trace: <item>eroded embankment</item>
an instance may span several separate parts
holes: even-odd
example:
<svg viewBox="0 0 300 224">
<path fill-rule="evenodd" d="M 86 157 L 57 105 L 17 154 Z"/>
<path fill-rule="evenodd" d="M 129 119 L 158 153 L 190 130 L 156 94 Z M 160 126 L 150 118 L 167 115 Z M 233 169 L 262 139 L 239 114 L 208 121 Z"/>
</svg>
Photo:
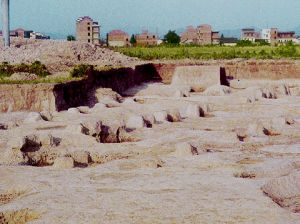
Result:
<svg viewBox="0 0 300 224">
<path fill-rule="evenodd" d="M 65 110 L 71 107 L 86 106 L 92 106 L 98 101 L 94 95 L 97 88 L 110 88 L 118 93 L 122 93 L 127 89 L 146 81 L 153 80 L 161 80 L 165 83 L 170 83 L 172 79 L 176 66 L 197 65 L 215 65 L 223 67 L 228 78 L 243 79 L 270 79 L 277 80 L 285 78 L 300 78 L 300 64 L 298 60 L 277 61 L 271 60 L 261 61 L 235 60 L 233 61 L 207 61 L 188 63 L 181 62 L 175 63 L 175 62 L 147 64 L 136 66 L 135 69 L 127 68 L 115 69 L 108 71 L 91 71 L 87 79 L 58 84 L 28 84 L 0 85 L 0 112 L 27 110 L 28 111 L 58 111 Z"/>
<path fill-rule="evenodd" d="M 247 60 L 239 59 L 241 60 L 217 61 L 207 61 L 185 62 L 176 63 L 174 62 L 164 63 L 160 63 L 154 64 L 155 68 L 162 79 L 167 84 L 171 83 L 172 77 L 177 66 L 196 65 L 215 65 L 220 66 L 225 68 L 226 72 L 226 76 L 236 79 L 268 79 L 277 80 L 285 78 L 300 78 L 300 62 L 296 60 L 277 61 L 273 60 L 261 60 L 257 61 Z"/>
<path fill-rule="evenodd" d="M 45 110 L 50 111 L 58 111 L 65 110 L 71 107 L 86 106 L 93 106 L 97 101 L 94 95 L 97 88 L 110 88 L 115 91 L 120 93 L 133 86 L 149 80 L 160 79 L 153 65 L 151 64 L 146 64 L 144 65 L 136 66 L 135 69 L 127 68 L 115 69 L 107 71 L 97 71 L 91 70 L 88 75 L 88 78 L 81 80 L 58 84 L 47 84 L 43 83 L 39 84 L 6 84 L 0 85 L 0 112 L 15 111 L 25 110 L 30 111 L 41 111 Z"/>
</svg>

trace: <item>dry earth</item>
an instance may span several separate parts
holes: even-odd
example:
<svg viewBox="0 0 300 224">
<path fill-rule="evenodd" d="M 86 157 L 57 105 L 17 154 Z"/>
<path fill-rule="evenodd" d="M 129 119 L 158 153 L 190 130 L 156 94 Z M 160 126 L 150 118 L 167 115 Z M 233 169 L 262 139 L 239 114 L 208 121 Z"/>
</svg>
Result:
<svg viewBox="0 0 300 224">
<path fill-rule="evenodd" d="M 231 87 L 215 85 L 200 93 L 190 92 L 190 87 L 167 85 L 160 83 L 146 83 L 128 90 L 124 94 L 128 97 L 122 97 L 108 89 L 98 89 L 99 103 L 92 108 L 85 107 L 71 108 L 67 111 L 57 112 L 20 112 L 0 114 L 0 123 L 0 223 L 95 223 L 292 223 L 299 223 L 300 195 L 300 102 L 299 91 L 300 82 L 296 80 L 267 81 L 231 80 Z"/>
<path fill-rule="evenodd" d="M 10 64 L 31 63 L 37 60 L 43 62 L 52 73 L 68 70 L 75 65 L 84 64 L 91 64 L 100 67 L 130 67 L 141 63 L 137 59 L 128 57 L 126 56 L 108 49 L 95 46 L 85 43 L 61 40 L 37 40 L 17 38 L 12 38 L 12 42 L 11 47 L 3 47 L 1 40 L 0 42 L 0 62 L 5 61 L 9 62 Z"/>
<path fill-rule="evenodd" d="M 230 81 L 230 87 L 210 82 L 203 92 L 193 92 L 191 87 L 197 84 L 198 78 L 191 75 L 174 77 L 172 86 L 157 82 L 145 83 L 127 90 L 120 95 L 110 89 L 97 89 L 94 94 L 98 102 L 94 107 L 79 107 L 60 112 L 20 112 L 0 113 L 0 224 L 11 223 L 240 223 L 300 224 L 300 79 L 264 80 L 234 79 Z M 28 41 L 24 42 L 15 38 L 12 48 L 1 48 L 0 59 L 12 63 L 31 62 L 39 59 L 55 72 L 83 62 L 105 66 L 131 66 L 141 62 L 103 48 L 95 48 L 89 45 L 63 41 L 59 42 Z"/>
</svg>

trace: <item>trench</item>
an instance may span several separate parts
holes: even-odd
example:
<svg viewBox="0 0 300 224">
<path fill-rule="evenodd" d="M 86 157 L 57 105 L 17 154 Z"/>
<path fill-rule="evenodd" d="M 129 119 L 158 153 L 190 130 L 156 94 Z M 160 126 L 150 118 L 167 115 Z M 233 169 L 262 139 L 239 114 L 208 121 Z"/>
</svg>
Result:
<svg viewBox="0 0 300 224">
<path fill-rule="evenodd" d="M 57 84 L 4 84 L 0 85 L 0 112 L 27 111 L 59 111 L 66 110 L 73 107 L 84 106 L 92 107 L 98 102 L 94 94 L 98 88 L 110 88 L 120 94 L 129 88 L 144 82 L 153 81 L 162 82 L 166 84 L 170 84 L 175 70 L 177 66 L 204 65 L 220 66 L 220 82 L 224 85 L 228 84 L 226 79 L 270 79 L 277 80 L 285 78 L 300 78 L 300 64 L 298 60 L 276 61 L 261 61 L 241 60 L 239 61 L 203 61 L 192 63 L 167 62 L 163 63 L 152 63 L 139 65 L 134 68 L 126 68 L 114 69 L 107 71 L 98 71 L 91 69 L 86 79 Z"/>
</svg>

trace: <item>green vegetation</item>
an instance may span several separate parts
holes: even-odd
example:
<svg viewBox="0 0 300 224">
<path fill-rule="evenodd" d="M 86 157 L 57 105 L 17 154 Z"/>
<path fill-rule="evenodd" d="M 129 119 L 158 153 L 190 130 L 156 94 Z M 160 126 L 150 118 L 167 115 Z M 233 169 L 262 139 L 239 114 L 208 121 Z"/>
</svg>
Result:
<svg viewBox="0 0 300 224">
<path fill-rule="evenodd" d="M 167 44 L 179 44 L 180 42 L 180 37 L 175 33 L 177 32 L 173 31 L 169 30 L 167 34 L 164 37 L 165 40 Z"/>
<path fill-rule="evenodd" d="M 77 66 L 71 71 L 71 77 L 81 78 L 82 77 L 87 77 L 88 73 L 91 68 L 91 65 L 86 64 L 82 64 Z"/>
<path fill-rule="evenodd" d="M 72 81 L 80 80 L 81 78 L 63 77 L 59 77 L 51 79 L 49 79 L 45 78 L 32 80 L 11 80 L 1 79 L 0 77 L 0 84 L 32 84 L 47 83 L 51 83 L 55 84 L 58 83 L 62 83 Z"/>
<path fill-rule="evenodd" d="M 77 39 L 72 35 L 68 35 L 67 38 L 68 41 L 75 41 Z"/>
<path fill-rule="evenodd" d="M 285 45 L 275 46 L 269 46 L 264 43 L 251 43 L 251 45 L 246 41 L 242 41 L 239 45 L 235 46 L 216 46 L 210 45 L 206 46 L 190 45 L 186 45 L 174 46 L 166 45 L 154 47 L 153 46 L 149 47 L 123 48 L 114 49 L 128 56 L 132 57 L 136 57 L 147 60 L 158 59 L 183 59 L 187 58 L 196 59 L 227 59 L 242 58 L 251 59 L 249 58 L 258 59 L 281 59 L 283 58 L 300 59 L 300 46 L 289 43 Z"/>
<path fill-rule="evenodd" d="M 0 78 L 6 77 L 10 77 L 13 73 L 20 72 L 25 72 L 35 74 L 40 77 L 45 77 L 51 74 L 47 69 L 45 65 L 43 65 L 40 61 L 36 61 L 31 64 L 24 64 L 24 63 L 17 65 L 12 65 L 7 63 L 9 62 L 2 62 L 2 64 L 0 64 Z"/>
<path fill-rule="evenodd" d="M 137 43 L 135 35 L 132 34 L 130 41 L 131 46 L 132 45 L 136 45 L 136 41 Z"/>
<path fill-rule="evenodd" d="M 122 67 L 114 66 L 108 66 L 97 68 L 96 69 L 93 65 L 87 64 L 83 64 L 76 66 L 71 72 L 71 77 L 76 78 L 86 78 L 88 75 L 89 71 L 93 70 L 94 71 L 107 71 L 115 69 L 119 69 Z"/>
</svg>

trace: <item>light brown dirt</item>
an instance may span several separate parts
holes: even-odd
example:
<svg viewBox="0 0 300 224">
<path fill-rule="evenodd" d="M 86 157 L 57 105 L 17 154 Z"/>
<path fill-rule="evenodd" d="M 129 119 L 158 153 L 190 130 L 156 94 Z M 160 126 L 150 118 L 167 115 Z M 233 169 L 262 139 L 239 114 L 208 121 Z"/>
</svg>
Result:
<svg viewBox="0 0 300 224">
<path fill-rule="evenodd" d="M 123 97 L 106 89 L 99 92 L 99 102 L 92 108 L 86 107 L 72 108 L 67 111 L 43 113 L 43 117 L 37 113 L 19 112 L 0 114 L 0 121 L 0 170 L 0 187 L 3 201 L 0 207 L 0 214 L 8 214 L 12 211 L 22 211 L 21 217 L 29 217 L 24 211 L 30 211 L 35 219 L 30 223 L 242 223 L 299 223 L 298 205 L 295 201 L 299 196 L 297 182 L 285 181 L 284 177 L 299 171 L 300 151 L 299 143 L 300 135 L 300 99 L 298 95 L 278 94 L 275 99 L 257 95 L 255 100 L 251 101 L 243 89 L 227 87 L 230 91 L 223 95 L 208 91 L 201 93 L 189 92 L 189 96 L 183 97 L 176 94 L 176 87 L 153 82 L 129 89 Z M 267 86 L 276 89 L 278 81 L 268 81 Z M 267 87 L 263 85 L 253 86 L 248 85 L 256 91 Z M 287 195 L 286 187 L 293 190 Z M 224 89 L 215 85 L 214 90 Z M 285 201 L 278 203 L 282 195 Z M 288 83 L 287 88 L 295 88 Z M 291 194 L 294 199 L 289 201 Z"/>
</svg>

